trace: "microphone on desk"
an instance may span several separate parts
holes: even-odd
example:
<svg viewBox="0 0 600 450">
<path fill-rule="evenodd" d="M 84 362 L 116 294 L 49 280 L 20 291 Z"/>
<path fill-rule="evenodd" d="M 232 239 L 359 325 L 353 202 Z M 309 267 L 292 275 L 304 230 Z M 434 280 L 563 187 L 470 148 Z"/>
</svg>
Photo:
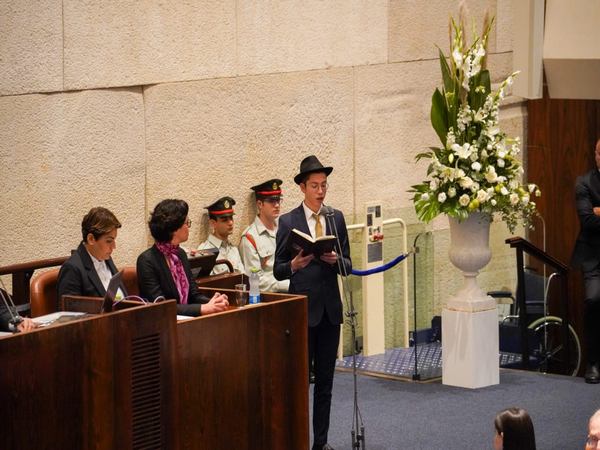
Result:
<svg viewBox="0 0 600 450">
<path fill-rule="evenodd" d="M 23 319 L 18 313 L 15 305 L 7 291 L 5 285 L 0 277 L 0 282 L 2 285 L 2 289 L 0 289 L 0 295 L 8 311 L 12 318 L 8 321 L 9 331 L 15 333 L 19 333 L 18 325 L 22 323 Z M 14 309 L 15 313 L 14 314 L 5 296 L 5 292 L 8 298 Z"/>
</svg>

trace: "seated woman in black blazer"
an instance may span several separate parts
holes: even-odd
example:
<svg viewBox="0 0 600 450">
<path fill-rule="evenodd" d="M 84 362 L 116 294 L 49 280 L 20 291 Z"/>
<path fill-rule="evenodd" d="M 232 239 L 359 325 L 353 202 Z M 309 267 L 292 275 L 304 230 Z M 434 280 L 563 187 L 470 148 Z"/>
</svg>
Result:
<svg viewBox="0 0 600 450">
<path fill-rule="evenodd" d="M 226 310 L 228 305 L 228 299 L 226 295 L 217 293 L 210 299 L 200 293 L 197 285 L 192 276 L 188 259 L 184 250 L 180 248 L 179 244 L 187 241 L 191 222 L 188 217 L 188 204 L 182 200 L 167 199 L 160 202 L 151 214 L 149 225 L 151 234 L 155 240 L 154 245 L 139 256 L 137 260 L 137 276 L 140 295 L 149 301 L 153 301 L 160 297 L 177 300 L 177 313 L 181 315 L 196 316 L 209 314 Z"/>
<path fill-rule="evenodd" d="M 112 251 L 116 248 L 117 230 L 121 228 L 121 224 L 113 213 L 104 207 L 96 207 L 91 209 L 83 219 L 81 226 L 83 238 L 77 249 L 73 251 L 69 259 L 61 266 L 57 280 L 58 300 L 58 309 L 61 310 L 61 297 L 66 294 L 94 297 L 104 297 L 111 277 L 116 273 L 117 269 L 111 258 Z M 124 298 L 127 294 L 125 287 L 122 283 L 116 295 Z"/>
</svg>

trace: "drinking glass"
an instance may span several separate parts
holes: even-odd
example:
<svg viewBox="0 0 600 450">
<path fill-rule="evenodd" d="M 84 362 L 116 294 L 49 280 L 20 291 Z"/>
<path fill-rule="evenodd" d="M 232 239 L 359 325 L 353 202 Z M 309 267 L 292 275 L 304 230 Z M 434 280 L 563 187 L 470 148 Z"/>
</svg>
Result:
<svg viewBox="0 0 600 450">
<path fill-rule="evenodd" d="M 236 301 L 238 308 L 243 308 L 246 303 L 247 303 L 248 299 L 248 293 L 246 289 L 246 284 L 236 284 L 235 287 L 235 293 Z"/>
</svg>

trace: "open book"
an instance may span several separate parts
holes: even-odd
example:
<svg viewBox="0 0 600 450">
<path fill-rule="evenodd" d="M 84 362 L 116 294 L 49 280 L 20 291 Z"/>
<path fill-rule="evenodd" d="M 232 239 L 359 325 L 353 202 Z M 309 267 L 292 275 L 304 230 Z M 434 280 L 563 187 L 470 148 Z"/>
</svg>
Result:
<svg viewBox="0 0 600 450">
<path fill-rule="evenodd" d="M 324 253 L 333 252 L 336 241 L 336 237 L 332 235 L 321 236 L 321 237 L 314 239 L 309 235 L 294 228 L 289 234 L 287 239 L 286 248 L 292 252 L 297 253 L 302 249 L 304 250 L 303 255 L 305 256 L 313 254 L 318 258 Z"/>
</svg>

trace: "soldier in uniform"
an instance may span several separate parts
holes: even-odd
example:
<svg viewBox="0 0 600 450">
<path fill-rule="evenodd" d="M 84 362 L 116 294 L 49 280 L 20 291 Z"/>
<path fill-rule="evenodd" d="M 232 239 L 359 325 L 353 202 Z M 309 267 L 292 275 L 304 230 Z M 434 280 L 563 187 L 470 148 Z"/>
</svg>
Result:
<svg viewBox="0 0 600 450">
<path fill-rule="evenodd" d="M 198 247 L 198 251 L 217 248 L 219 252 L 217 259 L 225 259 L 231 262 L 235 271 L 244 272 L 244 267 L 238 249 L 229 242 L 229 237 L 233 232 L 234 220 L 233 216 L 234 214 L 233 205 L 235 205 L 234 199 L 230 197 L 223 197 L 210 205 L 204 208 L 208 210 L 209 216 L 209 223 L 215 234 L 208 235 L 208 239 Z M 216 265 L 210 275 L 214 275 L 224 273 L 229 269 L 224 265 Z"/>
<path fill-rule="evenodd" d="M 258 214 L 253 222 L 244 232 L 241 238 L 239 249 L 246 272 L 249 276 L 252 268 L 257 267 L 260 278 L 260 291 L 273 292 L 288 292 L 289 280 L 277 281 L 273 274 L 273 268 L 276 244 L 277 220 L 280 214 L 282 200 L 281 179 L 272 179 L 251 188 L 255 193 Z"/>
</svg>

